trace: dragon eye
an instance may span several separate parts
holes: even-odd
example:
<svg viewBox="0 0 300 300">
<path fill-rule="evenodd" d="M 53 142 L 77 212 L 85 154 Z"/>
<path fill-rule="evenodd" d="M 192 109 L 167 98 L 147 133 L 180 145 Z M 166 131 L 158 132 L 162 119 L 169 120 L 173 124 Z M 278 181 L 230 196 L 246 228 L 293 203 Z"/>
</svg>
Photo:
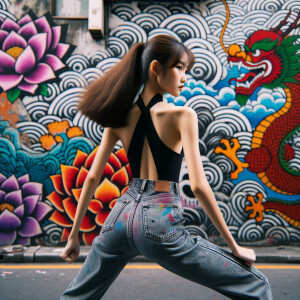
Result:
<svg viewBox="0 0 300 300">
<path fill-rule="evenodd" d="M 259 49 L 256 49 L 252 54 L 253 56 L 258 57 L 261 53 Z"/>
</svg>

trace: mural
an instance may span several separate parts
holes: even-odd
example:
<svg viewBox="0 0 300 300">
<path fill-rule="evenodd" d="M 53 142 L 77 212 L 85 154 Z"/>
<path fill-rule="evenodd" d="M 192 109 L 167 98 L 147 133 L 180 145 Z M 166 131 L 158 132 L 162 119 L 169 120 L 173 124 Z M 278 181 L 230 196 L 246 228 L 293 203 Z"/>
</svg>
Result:
<svg viewBox="0 0 300 300">
<path fill-rule="evenodd" d="M 197 112 L 199 128 L 199 148 L 207 178 L 213 190 L 229 229 L 240 244 L 249 245 L 300 244 L 300 130 L 299 105 L 300 29 L 300 4 L 296 1 L 269 0 L 203 1 L 199 3 L 171 3 L 152 4 L 148 2 L 113 4 L 107 50 L 102 46 L 94 53 L 74 53 L 75 47 L 66 42 L 67 27 L 55 24 L 49 13 L 37 17 L 31 10 L 18 20 L 9 11 L 10 1 L 0 0 L 0 200 L 0 245 L 14 244 L 56 246 L 64 244 L 70 232 L 82 186 L 99 146 L 104 128 L 82 115 L 75 109 L 85 86 L 106 72 L 137 42 L 145 42 L 154 35 L 164 33 L 174 36 L 190 48 L 195 56 L 195 62 L 183 91 L 177 99 L 167 94 L 163 100 L 174 105 L 189 106 Z M 100 181 L 80 229 L 81 243 L 89 245 L 101 229 L 104 221 L 119 196 L 126 192 L 131 176 L 130 167 L 122 144 L 118 142 L 106 165 Z M 184 159 L 179 179 L 187 231 L 219 244 L 224 242 L 190 189 L 186 164 Z"/>
</svg>

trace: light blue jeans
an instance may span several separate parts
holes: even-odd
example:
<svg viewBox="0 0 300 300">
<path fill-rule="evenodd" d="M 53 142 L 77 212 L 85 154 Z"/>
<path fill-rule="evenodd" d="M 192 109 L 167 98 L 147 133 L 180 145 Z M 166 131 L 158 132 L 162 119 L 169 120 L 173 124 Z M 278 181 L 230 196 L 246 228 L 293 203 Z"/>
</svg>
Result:
<svg viewBox="0 0 300 300">
<path fill-rule="evenodd" d="M 99 235 L 93 241 L 91 250 L 78 274 L 71 282 L 68 288 L 61 296 L 61 300 L 68 299 L 100 299 L 128 262 L 137 255 L 143 255 L 168 270 L 178 275 L 212 289 L 232 299 L 255 299 L 268 300 L 272 299 L 272 294 L 268 280 L 265 275 L 253 266 L 249 267 L 243 260 L 236 257 L 230 252 L 206 240 L 199 236 L 193 237 L 186 231 L 183 225 L 184 219 L 178 183 L 169 181 L 170 192 L 154 190 L 156 180 L 133 178 L 127 191 L 119 198 L 105 222 Z"/>
</svg>

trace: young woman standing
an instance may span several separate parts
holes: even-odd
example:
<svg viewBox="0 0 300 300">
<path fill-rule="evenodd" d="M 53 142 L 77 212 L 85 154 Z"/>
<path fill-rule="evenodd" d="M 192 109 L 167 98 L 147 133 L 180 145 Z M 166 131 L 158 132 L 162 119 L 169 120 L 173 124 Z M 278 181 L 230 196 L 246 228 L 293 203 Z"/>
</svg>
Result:
<svg viewBox="0 0 300 300">
<path fill-rule="evenodd" d="M 85 181 L 79 201 L 73 226 L 68 242 L 60 256 L 71 264 L 79 255 L 79 245 L 78 234 L 81 222 L 97 187 L 107 161 L 117 141 L 121 140 L 129 160 L 132 176 L 129 188 L 118 200 L 105 222 L 99 235 L 93 241 L 91 250 L 78 274 L 60 299 L 100 299 L 130 259 L 141 254 L 156 262 L 168 270 L 188 279 L 213 289 L 233 299 L 273 299 L 268 279 L 252 265 L 255 260 L 254 250 L 241 247 L 236 243 L 227 226 L 205 175 L 198 146 L 198 119 L 195 111 L 187 107 L 178 107 L 163 102 L 163 94 L 168 93 L 174 96 L 179 96 L 186 81 L 185 73 L 191 69 L 194 59 L 192 52 L 185 46 L 174 38 L 166 35 L 157 35 L 145 43 L 139 43 L 132 47 L 122 60 L 102 77 L 89 86 L 78 108 L 85 115 L 105 127 L 100 147 Z M 232 253 L 198 236 L 192 238 L 183 225 L 183 213 L 178 182 L 183 153 L 187 164 L 191 189 L 214 224 L 230 248 Z M 143 88 L 135 103 L 133 101 L 143 84 Z"/>
</svg>

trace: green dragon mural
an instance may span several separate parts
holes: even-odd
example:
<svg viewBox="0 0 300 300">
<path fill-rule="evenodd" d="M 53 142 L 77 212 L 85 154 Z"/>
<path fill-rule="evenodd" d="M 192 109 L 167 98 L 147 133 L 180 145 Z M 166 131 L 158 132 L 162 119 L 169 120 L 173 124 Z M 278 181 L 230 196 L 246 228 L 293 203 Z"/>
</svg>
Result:
<svg viewBox="0 0 300 300">
<path fill-rule="evenodd" d="M 300 35 L 289 36 L 290 32 L 299 27 L 300 11 L 295 20 L 283 32 L 282 28 L 288 24 L 291 10 L 277 27 L 268 30 L 259 30 L 253 33 L 245 42 L 243 52 L 238 44 L 231 44 L 228 50 L 228 61 L 231 66 L 237 65 L 239 70 L 243 68 L 249 71 L 245 74 L 241 74 L 239 78 L 232 78 L 228 83 L 236 82 L 236 100 L 241 105 L 245 105 L 250 96 L 260 87 L 271 89 L 279 87 L 283 88 L 286 94 L 286 102 L 282 108 L 260 122 L 252 134 L 251 149 L 245 156 L 245 162 L 237 161 L 237 157 L 232 157 L 233 151 L 228 142 L 221 141 L 226 145 L 227 149 L 222 151 L 216 150 L 231 158 L 241 172 L 244 166 L 256 174 L 267 187 L 276 192 L 287 195 L 296 195 L 300 193 L 300 169 L 290 163 L 297 153 L 292 145 L 291 140 L 300 133 L 300 55 L 300 44 L 296 42 L 300 39 Z M 251 211 L 249 218 L 256 218 L 257 223 L 263 219 L 262 211 L 271 211 L 279 214 L 291 224 L 300 229 L 300 200 L 291 202 L 289 201 L 269 198 L 262 204 L 263 196 L 260 192 L 255 195 L 248 195 L 247 199 L 252 204 L 246 206 L 245 211 Z"/>
</svg>

